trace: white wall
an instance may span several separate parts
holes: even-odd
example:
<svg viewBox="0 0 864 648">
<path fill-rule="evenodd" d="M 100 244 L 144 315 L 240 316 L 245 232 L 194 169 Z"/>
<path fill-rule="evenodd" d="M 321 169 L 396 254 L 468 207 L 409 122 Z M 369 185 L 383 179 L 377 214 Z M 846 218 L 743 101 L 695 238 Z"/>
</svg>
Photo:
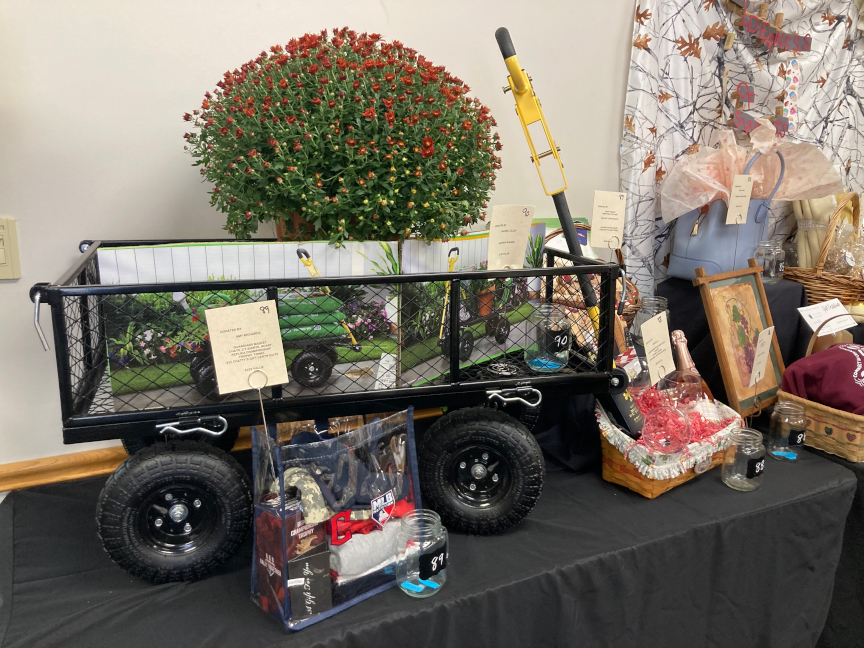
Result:
<svg viewBox="0 0 864 648">
<path fill-rule="evenodd" d="M 226 69 L 232 69 L 272 45 L 310 31 L 342 25 L 400 40 L 463 79 L 496 116 L 505 148 L 494 203 L 536 204 L 538 217 L 555 217 L 551 200 L 542 193 L 509 96 L 501 93 L 507 74 L 493 35 L 497 26 L 509 27 L 522 64 L 531 75 L 553 132 L 563 152 L 570 189 L 567 194 L 573 215 L 590 215 L 593 189 L 618 189 L 618 158 L 634 0 L 600 3 L 581 0 L 524 3 L 511 0 L 345 0 L 167 1 L 95 0 L 59 1 L 0 0 L 0 214 L 18 218 L 22 279 L 0 282 L 0 464 L 110 445 L 63 446 L 54 354 L 43 352 L 33 328 L 28 289 L 35 282 L 56 280 L 76 260 L 78 241 L 86 239 L 221 237 L 222 216 L 209 207 L 206 189 L 183 149 L 184 113 L 196 107 Z M 47 309 L 43 309 L 43 328 L 52 336 Z"/>
</svg>

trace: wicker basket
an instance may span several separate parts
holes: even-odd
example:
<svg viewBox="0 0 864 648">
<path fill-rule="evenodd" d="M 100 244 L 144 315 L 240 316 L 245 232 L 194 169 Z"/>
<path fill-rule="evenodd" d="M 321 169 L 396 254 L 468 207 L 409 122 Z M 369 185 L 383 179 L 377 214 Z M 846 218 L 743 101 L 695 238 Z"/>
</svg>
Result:
<svg viewBox="0 0 864 648">
<path fill-rule="evenodd" d="M 825 238 L 814 268 L 785 267 L 783 278 L 804 284 L 810 305 L 820 303 L 836 298 L 846 305 L 864 301 L 864 279 L 840 275 L 824 271 L 824 265 L 837 228 L 840 223 L 844 207 L 851 202 L 853 209 L 853 224 L 857 232 L 859 227 L 860 209 L 858 193 L 847 193 L 839 202 L 829 222 Z"/>
<path fill-rule="evenodd" d="M 564 303 L 571 307 L 575 303 L 578 307 L 584 307 L 584 303 L 581 297 L 581 291 L 576 282 L 568 283 L 564 278 L 559 276 L 555 281 L 554 293 L 564 293 L 559 299 L 555 299 L 555 295 L 553 292 L 553 301 Z M 631 326 L 636 314 L 642 305 L 638 288 L 633 282 L 627 279 L 626 284 L 626 290 L 630 300 L 630 304 L 625 305 L 621 316 L 628 327 Z M 548 243 L 564 231 L 559 227 L 546 235 L 544 242 Z M 590 232 L 590 225 L 579 223 L 574 223 L 575 229 Z M 615 251 L 619 265 L 623 265 L 623 256 L 620 249 Z M 616 290 L 616 301 L 621 299 L 620 291 Z M 564 260 L 558 260 L 556 264 L 564 266 Z"/>
<path fill-rule="evenodd" d="M 807 417 L 807 430 L 804 444 L 841 457 L 853 462 L 864 462 L 864 417 L 839 410 L 782 391 L 778 392 L 779 402 L 792 402 L 803 406 Z"/>
<path fill-rule="evenodd" d="M 739 416 L 727 406 L 715 401 L 723 417 L 731 420 L 727 427 L 717 432 L 706 441 L 692 443 L 688 448 L 689 459 L 683 460 L 684 454 L 666 456 L 652 454 L 637 448 L 632 451 L 633 442 L 608 416 L 599 403 L 595 408 L 601 433 L 602 475 L 604 480 L 621 485 L 645 497 L 652 499 L 698 476 L 695 467 L 705 451 L 712 449 L 710 469 L 720 465 L 733 430 L 743 424 Z"/>
<path fill-rule="evenodd" d="M 652 499 L 673 488 L 698 476 L 693 467 L 675 478 L 661 480 L 652 480 L 643 475 L 629 462 L 625 459 L 621 452 L 605 439 L 601 437 L 602 461 L 602 477 L 606 481 L 618 484 L 645 497 Z M 718 451 L 712 455 L 711 469 L 722 463 L 724 451 Z"/>
</svg>

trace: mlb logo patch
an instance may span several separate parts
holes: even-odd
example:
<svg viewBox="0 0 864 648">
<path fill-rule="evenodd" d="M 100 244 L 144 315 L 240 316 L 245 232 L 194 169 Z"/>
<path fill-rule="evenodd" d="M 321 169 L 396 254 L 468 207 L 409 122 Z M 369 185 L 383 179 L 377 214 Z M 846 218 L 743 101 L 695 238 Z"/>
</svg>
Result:
<svg viewBox="0 0 864 648">
<path fill-rule="evenodd" d="M 375 498 L 371 502 L 371 515 L 373 520 L 382 528 L 391 517 L 395 506 L 395 499 L 392 489 Z"/>
</svg>

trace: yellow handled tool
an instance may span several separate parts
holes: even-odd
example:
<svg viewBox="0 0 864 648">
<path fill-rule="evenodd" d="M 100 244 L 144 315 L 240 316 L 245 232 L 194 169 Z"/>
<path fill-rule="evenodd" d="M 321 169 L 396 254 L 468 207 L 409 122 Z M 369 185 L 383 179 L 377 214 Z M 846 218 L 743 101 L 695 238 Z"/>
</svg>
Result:
<svg viewBox="0 0 864 648">
<path fill-rule="evenodd" d="M 564 193 L 567 186 L 560 154 L 560 149 L 554 142 L 539 101 L 533 90 L 530 78 L 519 65 L 515 50 L 508 30 L 502 27 L 495 31 L 495 35 L 509 73 L 508 79 L 509 87 L 504 88 L 505 93 L 512 91 L 516 104 L 516 112 L 519 118 L 531 152 L 531 159 L 535 166 L 546 194 L 552 196 L 567 245 L 571 254 L 582 257 L 582 251 Z M 594 326 L 595 333 L 599 332 L 599 311 L 596 295 L 587 274 L 578 274 L 578 280 L 588 313 Z M 550 189 L 544 179 L 540 161 L 551 155 L 557 162 L 563 186 Z M 539 154 L 531 132 L 538 136 L 542 132 L 546 140 L 544 148 L 549 147 Z"/>
<path fill-rule="evenodd" d="M 296 252 L 298 257 L 301 262 L 307 269 L 312 278 L 318 278 L 322 277 L 313 262 L 308 252 L 302 248 L 298 248 Z M 350 329 L 343 318 L 340 323 L 347 333 L 354 347 L 358 347 L 359 346 Z M 330 295 L 330 288 L 326 285 L 322 287 L 326 294 Z"/>
<path fill-rule="evenodd" d="M 444 331 L 447 314 L 447 309 L 449 305 L 451 282 L 447 281 L 445 285 L 445 297 L 444 306 L 439 333 L 439 340 L 442 340 L 444 336 Z M 452 247 L 448 253 L 448 260 L 449 268 L 448 272 L 452 273 L 459 256 L 459 247 Z"/>
</svg>

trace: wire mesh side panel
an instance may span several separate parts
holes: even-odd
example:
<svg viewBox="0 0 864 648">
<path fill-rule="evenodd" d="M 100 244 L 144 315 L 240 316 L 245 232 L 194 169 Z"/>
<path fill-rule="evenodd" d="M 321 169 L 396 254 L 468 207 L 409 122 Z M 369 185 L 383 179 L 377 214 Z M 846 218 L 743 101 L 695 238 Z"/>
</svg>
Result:
<svg viewBox="0 0 864 648">
<path fill-rule="evenodd" d="M 278 313 L 290 382 L 283 387 L 283 396 L 299 396 L 341 394 L 388 389 L 396 386 L 398 375 L 398 288 L 394 285 L 376 284 L 328 285 L 322 281 L 322 285 L 309 288 L 279 288 L 278 293 Z"/>
<path fill-rule="evenodd" d="M 264 290 L 224 290 L 215 285 L 211 290 L 181 292 L 135 293 L 102 296 L 98 297 L 105 340 L 101 353 L 106 360 L 108 372 L 104 384 L 109 397 L 106 407 L 98 411 L 91 407 L 90 413 L 139 411 L 143 410 L 185 408 L 236 401 L 257 400 L 257 391 L 220 395 L 213 365 L 205 314 L 208 309 L 240 304 L 267 298 Z M 271 394 L 268 387 L 263 392 L 267 398 Z"/>
<path fill-rule="evenodd" d="M 507 378 L 527 378 L 545 374 L 606 371 L 612 316 L 601 308 L 601 316 L 592 320 L 584 306 L 576 276 L 489 278 L 478 272 L 476 277 L 427 282 L 333 284 L 322 278 L 319 285 L 270 287 L 253 289 L 221 288 L 218 281 L 206 290 L 178 292 L 151 292 L 63 297 L 74 415 L 179 409 L 258 399 L 254 390 L 221 396 L 219 391 L 206 322 L 207 309 L 275 299 L 289 383 L 278 388 L 282 398 L 342 395 L 450 383 L 453 363 L 459 364 L 459 383 Z M 602 267 L 592 278 L 600 304 L 608 304 L 612 272 Z M 84 271 L 80 280 L 96 283 L 96 276 L 88 278 Z M 264 389 L 265 399 L 274 396 L 270 388 Z"/>
<path fill-rule="evenodd" d="M 104 351 L 104 329 L 100 308 L 100 299 L 97 295 L 71 296 L 62 297 L 62 315 L 66 337 L 66 359 L 68 370 L 69 403 L 72 414 L 81 414 L 93 409 L 104 410 L 110 406 L 109 394 L 106 392 L 104 379 L 107 367 L 107 358 Z M 80 274 L 69 283 L 70 286 L 83 286 L 99 284 L 97 263 L 94 257 L 83 269 Z"/>
</svg>

